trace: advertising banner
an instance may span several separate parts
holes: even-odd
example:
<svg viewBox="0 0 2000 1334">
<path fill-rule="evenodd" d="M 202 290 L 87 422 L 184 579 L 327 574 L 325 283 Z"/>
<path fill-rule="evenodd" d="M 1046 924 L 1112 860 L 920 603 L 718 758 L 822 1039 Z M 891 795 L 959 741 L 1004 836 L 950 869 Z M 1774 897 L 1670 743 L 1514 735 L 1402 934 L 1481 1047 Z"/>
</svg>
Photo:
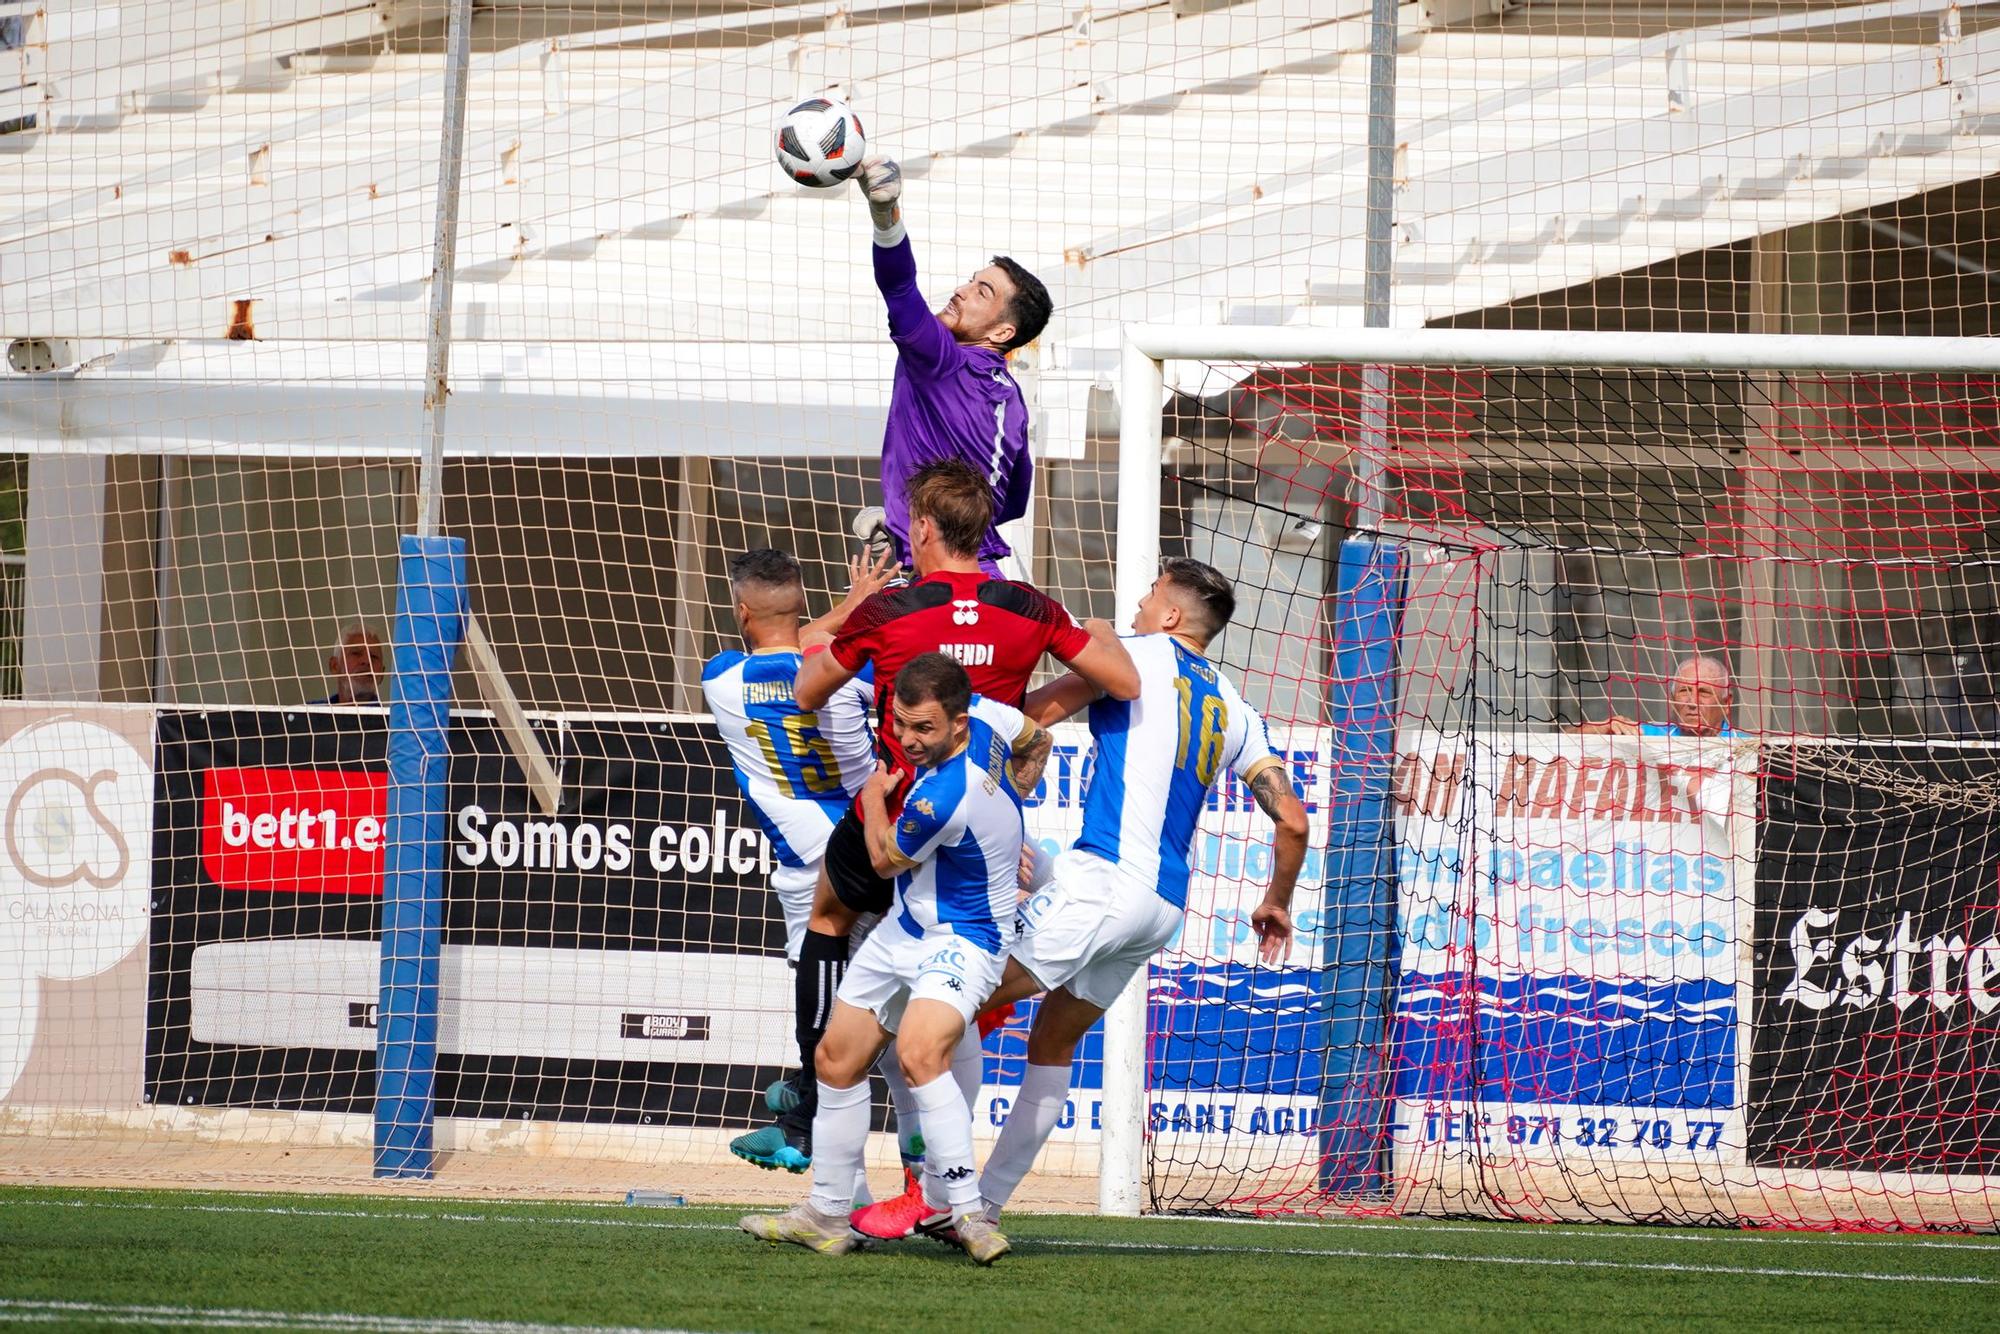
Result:
<svg viewBox="0 0 2000 1334">
<path fill-rule="evenodd" d="M 1389 1132 L 1399 1153 L 1468 1153 L 1542 1163 L 1583 1156 L 1820 1169 L 1982 1171 L 2000 1151 L 2000 1078 L 1984 1054 L 2000 1024 L 2000 818 L 2000 755 L 1980 748 L 1768 746 L 1760 822 L 1755 749 L 1742 742 L 1542 735 L 1478 744 L 1406 735 L 1394 773 L 1401 935 Z M 145 1099 L 161 1103 L 367 1112 L 372 1098 L 386 732 L 380 714 L 326 709 L 160 713 L 151 765 L 146 710 L 63 713 L 0 707 L 0 996 L 0 1105 L 129 1100 L 143 1014 Z M 536 813 L 494 728 L 474 716 L 453 725 L 438 1086 L 443 1116 L 737 1126 L 761 1119 L 760 1088 L 791 1064 L 791 994 L 767 842 L 744 808 L 726 752 L 704 721 L 559 719 L 537 723 L 562 767 L 569 808 L 553 819 Z M 1271 874 L 1271 827 L 1233 776 L 1209 799 L 1196 841 L 1188 920 L 1150 970 L 1149 1126 L 1167 1140 L 1267 1148 L 1318 1132 L 1331 755 L 1324 729 L 1275 736 L 1307 806 L 1313 837 L 1294 906 L 1298 937 L 1287 965 L 1257 968 L 1249 916 Z M 1054 853 L 1077 836 L 1090 766 L 1088 733 L 1067 725 L 1027 814 L 1029 836 Z M 1024 1018 L 990 1041 L 978 1122 L 1004 1124 L 1025 1057 Z M 1085 1041 L 1061 1138 L 1094 1138 L 1102 1115 L 1097 1034 Z"/>
<path fill-rule="evenodd" d="M 739 1123 L 752 1117 L 752 1101 L 790 1059 L 790 986 L 780 924 L 766 888 L 774 856 L 738 796 L 726 753 L 705 724 L 566 720 L 543 737 L 564 768 L 568 809 L 552 819 L 535 812 L 495 729 L 478 719 L 453 720 L 449 824 L 440 1008 L 440 1115 L 670 1124 Z M 160 715 L 158 863 L 146 1088 L 155 1101 L 366 1112 L 373 1094 L 386 731 L 380 715 L 298 710 Z"/>
<path fill-rule="evenodd" d="M 1402 971 L 1395 1032 L 1397 1101 L 1390 1134 L 1400 1151 L 1449 1150 L 1541 1161 L 1583 1155 L 1661 1160 L 1741 1160 L 1744 1128 L 1737 1082 L 1746 975 L 1738 960 L 1747 935 L 1755 833 L 1754 751 L 1731 741 L 1545 735 L 1465 747 L 1435 737 L 1405 742 L 1393 786 L 1402 868 Z"/>
<path fill-rule="evenodd" d="M 1756 881 L 1755 1025 L 1750 1064 L 1749 1158 L 1755 1165 L 1782 1168 L 1987 1174 L 2000 1156 L 2000 1062 L 1993 1057 L 2000 1030 L 2000 804 L 2000 752 L 1911 745 L 1771 747 L 1767 752 L 1766 815 Z"/>
<path fill-rule="evenodd" d="M 149 708 L 0 705 L 0 1108 L 132 1105 L 137 1099 L 145 999 L 144 944 L 147 924 L 153 786 Z"/>
<path fill-rule="evenodd" d="M 1279 967 L 1256 967 L 1257 943 L 1249 918 L 1271 880 L 1272 825 L 1234 774 L 1222 774 L 1202 813 L 1193 851 L 1188 911 L 1181 931 L 1154 961 L 1149 977 L 1149 1126 L 1155 1135 L 1265 1141 L 1271 1136 L 1309 1137 L 1317 1131 L 1321 1048 L 1316 991 L 1324 948 L 1323 896 L 1330 779 L 1325 728 L 1273 729 L 1273 744 L 1285 757 L 1308 812 L 1312 835 L 1293 904 L 1297 935 L 1289 962 Z M 1056 728 L 1057 743 L 1042 785 L 1026 806 L 1028 836 L 1052 855 L 1071 844 L 1081 830 L 1083 797 L 1090 773 L 1091 737 L 1080 723 Z M 1055 1138 L 1095 1137 L 1099 1124 L 1102 1085 L 1100 1025 L 1081 1046 L 1068 1110 Z M 988 1046 L 987 1085 L 974 1118 L 990 1126 L 1003 1125 L 1026 1057 L 1023 1031 L 1011 1030 Z"/>
</svg>

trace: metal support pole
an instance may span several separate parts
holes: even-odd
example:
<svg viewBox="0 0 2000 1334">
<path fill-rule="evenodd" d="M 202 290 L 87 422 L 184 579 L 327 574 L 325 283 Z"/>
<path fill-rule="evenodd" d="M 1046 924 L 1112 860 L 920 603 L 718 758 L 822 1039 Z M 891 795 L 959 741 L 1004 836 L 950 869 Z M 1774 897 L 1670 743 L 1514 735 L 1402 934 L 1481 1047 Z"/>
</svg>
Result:
<svg viewBox="0 0 2000 1334">
<path fill-rule="evenodd" d="M 1394 195 L 1393 183 L 1396 142 L 1397 0 L 1374 0 L 1371 12 L 1363 301 L 1364 327 L 1387 328 L 1391 322 L 1391 275 L 1393 259 Z M 1386 366 L 1371 364 L 1364 367 L 1359 444 L 1350 466 L 1356 510 L 1355 527 L 1367 533 L 1379 528 L 1386 512 L 1386 456 L 1388 444 L 1389 375 Z"/>
<path fill-rule="evenodd" d="M 462 180 L 470 56 L 471 0 L 449 0 L 444 92 L 430 306 L 427 327 L 427 363 L 423 406 L 427 429 L 425 449 L 419 464 L 414 535 L 423 540 L 435 536 L 441 521 L 442 475 L 448 397 L 457 227 Z M 554 815 L 560 804 L 560 785 L 551 762 L 527 724 L 520 703 L 480 625 L 468 608 L 463 615 L 466 650 L 483 695 L 494 709 L 509 749 L 521 766 L 544 813 Z"/>
<path fill-rule="evenodd" d="M 427 328 L 427 360 L 424 408 L 428 437 L 419 472 L 416 535 L 425 539 L 435 534 L 439 519 L 452 320 L 456 238 L 463 159 L 473 0 L 449 0 L 444 95 L 430 307 Z"/>
<path fill-rule="evenodd" d="M 1126 343 L 1120 397 L 1119 480 L 1114 589 L 1118 616 L 1127 617 L 1157 577 L 1160 557 L 1163 368 L 1158 361 Z M 1099 1191 L 1100 1210 L 1104 1215 L 1135 1216 L 1140 1212 L 1144 1173 L 1145 1080 L 1148 970 L 1141 969 L 1107 1011 L 1104 1025 Z"/>
</svg>

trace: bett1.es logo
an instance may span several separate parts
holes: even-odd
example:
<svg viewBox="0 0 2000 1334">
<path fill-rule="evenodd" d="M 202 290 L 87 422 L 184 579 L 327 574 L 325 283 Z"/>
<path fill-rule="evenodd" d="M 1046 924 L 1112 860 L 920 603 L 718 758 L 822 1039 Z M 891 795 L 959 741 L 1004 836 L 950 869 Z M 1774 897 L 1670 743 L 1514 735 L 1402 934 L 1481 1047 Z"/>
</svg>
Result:
<svg viewBox="0 0 2000 1334">
<path fill-rule="evenodd" d="M 387 778 L 382 772 L 217 767 L 203 774 L 202 863 L 207 876 L 224 889 L 258 893 L 377 895 L 381 894 Z"/>
<path fill-rule="evenodd" d="M 153 782 L 151 760 L 122 736 L 101 726 L 70 717 L 31 725 L 0 742 L 0 1013 L 10 1017 L 0 1024 L 0 1098 L 10 1091 L 25 1065 L 36 1035 L 42 979 L 79 980 L 109 970 L 130 952 L 145 931 L 150 873 Z"/>
</svg>

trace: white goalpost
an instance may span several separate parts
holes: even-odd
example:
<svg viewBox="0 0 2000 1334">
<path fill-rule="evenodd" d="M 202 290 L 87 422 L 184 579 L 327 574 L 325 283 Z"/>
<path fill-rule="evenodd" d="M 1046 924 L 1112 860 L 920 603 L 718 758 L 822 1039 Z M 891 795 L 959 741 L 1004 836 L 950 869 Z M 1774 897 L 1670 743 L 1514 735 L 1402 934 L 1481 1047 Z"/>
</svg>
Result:
<svg viewBox="0 0 2000 1334">
<path fill-rule="evenodd" d="M 1980 339 L 1128 326 L 1124 343 L 1118 440 L 1117 609 L 1127 616 L 1166 554 L 1199 554 L 1236 579 L 1246 605 L 1219 648 L 1291 758 L 1324 853 L 1301 880 L 1291 965 L 1260 971 L 1226 930 L 1251 891 L 1258 826 L 1225 796 L 1202 824 L 1225 858 L 1195 882 L 1187 929 L 1106 1016 L 1099 1205 L 1106 1212 L 1472 1212 L 1540 1218 L 1992 1227 L 2000 1200 L 1981 1126 L 1995 1104 L 1974 1052 L 2000 999 L 2000 903 L 1985 889 L 2000 853 L 1988 766 L 1992 683 L 1961 667 L 1948 726 L 1933 695 L 1911 693 L 1900 652 L 1971 624 L 1961 663 L 1992 639 L 1992 503 L 2000 491 L 2000 347 Z M 1710 715 L 1677 712 L 1688 683 L 1708 686 Z"/>
</svg>

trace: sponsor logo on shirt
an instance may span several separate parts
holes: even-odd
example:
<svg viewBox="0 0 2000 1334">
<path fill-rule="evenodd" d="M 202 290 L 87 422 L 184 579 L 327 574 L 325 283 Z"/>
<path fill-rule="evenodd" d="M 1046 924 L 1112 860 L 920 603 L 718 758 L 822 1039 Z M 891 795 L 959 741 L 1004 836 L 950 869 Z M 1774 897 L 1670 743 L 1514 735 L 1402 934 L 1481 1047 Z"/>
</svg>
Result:
<svg viewBox="0 0 2000 1334">
<path fill-rule="evenodd" d="M 965 625 L 977 624 L 979 615 L 977 600 L 954 600 L 952 618 L 954 624 Z"/>
</svg>

